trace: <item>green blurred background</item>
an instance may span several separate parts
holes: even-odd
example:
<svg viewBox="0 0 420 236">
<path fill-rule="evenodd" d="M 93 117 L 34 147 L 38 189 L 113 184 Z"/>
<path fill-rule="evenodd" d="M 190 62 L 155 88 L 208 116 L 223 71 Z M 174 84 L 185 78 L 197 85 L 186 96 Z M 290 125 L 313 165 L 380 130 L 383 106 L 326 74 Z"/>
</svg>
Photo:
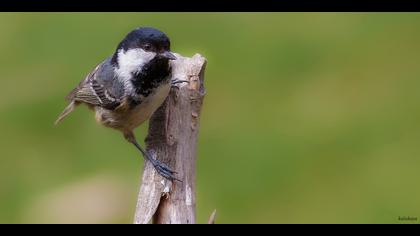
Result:
<svg viewBox="0 0 420 236">
<path fill-rule="evenodd" d="M 420 14 L 374 13 L 49 13 L 0 13 L 0 83 L 0 223 L 132 223 L 143 160 L 138 152 L 115 131 L 96 124 L 90 111 L 83 106 L 56 128 L 52 123 L 65 106 L 64 96 L 101 60 L 112 54 L 119 41 L 132 29 L 139 26 L 151 26 L 159 28 L 171 37 L 173 51 L 189 56 L 197 52 L 207 57 L 206 83 L 207 93 L 202 113 L 198 152 L 197 200 L 198 222 L 205 223 L 213 210 L 218 209 L 217 223 L 400 223 L 398 216 L 420 217 L 419 190 L 420 168 Z M 136 133 L 144 139 L 148 125 L 143 125 Z"/>
</svg>

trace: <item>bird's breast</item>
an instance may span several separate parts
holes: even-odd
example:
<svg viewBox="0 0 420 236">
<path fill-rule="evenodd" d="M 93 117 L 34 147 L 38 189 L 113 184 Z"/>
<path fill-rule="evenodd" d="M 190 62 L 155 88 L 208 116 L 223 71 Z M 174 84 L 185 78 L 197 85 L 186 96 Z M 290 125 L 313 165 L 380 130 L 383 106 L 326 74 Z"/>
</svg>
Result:
<svg viewBox="0 0 420 236">
<path fill-rule="evenodd" d="M 131 123 L 136 126 L 140 125 L 142 123 L 146 120 L 150 118 L 150 117 L 162 104 L 165 100 L 169 93 L 171 87 L 170 83 L 164 83 L 156 88 L 155 90 L 146 97 L 143 98 L 139 104 L 132 107 L 131 110 L 131 115 L 132 119 L 130 123 Z"/>
</svg>

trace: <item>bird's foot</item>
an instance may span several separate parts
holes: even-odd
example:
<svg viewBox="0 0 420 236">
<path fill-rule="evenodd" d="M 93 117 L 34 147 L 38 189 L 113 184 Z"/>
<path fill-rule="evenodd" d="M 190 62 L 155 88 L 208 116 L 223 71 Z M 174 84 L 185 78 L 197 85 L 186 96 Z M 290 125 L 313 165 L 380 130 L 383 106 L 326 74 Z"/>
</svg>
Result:
<svg viewBox="0 0 420 236">
<path fill-rule="evenodd" d="M 169 180 L 173 181 L 174 180 L 178 180 L 176 181 L 182 182 L 182 181 L 178 179 L 174 176 L 174 174 L 178 173 L 172 170 L 165 164 L 157 160 L 154 160 L 152 163 L 155 169 L 160 175 Z"/>
<path fill-rule="evenodd" d="M 163 177 L 171 181 L 176 180 L 180 182 L 182 182 L 182 181 L 178 179 L 173 175 L 178 173 L 167 166 L 167 165 L 156 159 L 151 159 L 151 162 L 157 172 Z"/>
<path fill-rule="evenodd" d="M 190 81 L 186 80 L 175 79 L 171 81 L 171 86 L 173 87 L 177 85 L 177 84 L 184 83 L 190 83 L 188 82 Z"/>
<path fill-rule="evenodd" d="M 172 170 L 165 164 L 156 159 L 156 155 L 157 156 L 155 151 L 147 151 L 142 148 L 138 143 L 135 138 L 133 132 L 126 132 L 128 133 L 124 133 L 125 138 L 131 143 L 135 145 L 135 146 L 142 154 L 145 159 L 151 162 L 157 172 L 163 177 L 171 181 L 176 180 L 180 182 L 182 182 L 182 181 L 176 178 L 175 179 L 174 173 L 178 173 Z"/>
</svg>

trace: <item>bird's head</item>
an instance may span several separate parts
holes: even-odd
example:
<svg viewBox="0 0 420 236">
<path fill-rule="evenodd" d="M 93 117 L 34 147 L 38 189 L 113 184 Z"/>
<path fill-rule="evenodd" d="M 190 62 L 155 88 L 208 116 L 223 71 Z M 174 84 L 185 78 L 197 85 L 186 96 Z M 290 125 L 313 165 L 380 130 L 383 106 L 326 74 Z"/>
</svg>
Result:
<svg viewBox="0 0 420 236">
<path fill-rule="evenodd" d="M 112 59 L 113 64 L 120 69 L 132 72 L 138 71 L 144 65 L 148 63 L 153 59 L 163 61 L 175 60 L 176 56 L 170 51 L 170 41 L 166 34 L 154 28 L 148 27 L 142 27 L 134 30 L 127 34 L 125 38 L 120 42 Z"/>
</svg>

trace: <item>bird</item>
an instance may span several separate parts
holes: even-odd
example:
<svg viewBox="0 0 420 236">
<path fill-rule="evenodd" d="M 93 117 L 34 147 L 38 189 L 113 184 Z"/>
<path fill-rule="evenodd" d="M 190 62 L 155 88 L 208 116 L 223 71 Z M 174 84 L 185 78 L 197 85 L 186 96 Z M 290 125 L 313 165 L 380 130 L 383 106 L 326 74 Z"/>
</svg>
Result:
<svg viewBox="0 0 420 236">
<path fill-rule="evenodd" d="M 172 86 L 183 81 L 171 80 L 171 61 L 178 59 L 170 49 L 170 40 L 166 34 L 156 28 L 148 27 L 139 27 L 128 33 L 118 45 L 113 54 L 98 64 L 65 98 L 70 103 L 58 117 L 55 123 L 56 126 L 79 105 L 84 104 L 95 113 L 95 118 L 98 123 L 106 127 L 115 129 L 121 132 L 126 140 L 137 148 L 145 159 L 151 162 L 158 173 L 168 180 L 180 180 L 175 177 L 176 172 L 160 161 L 150 155 L 137 141 L 133 130 L 147 121 L 156 110 L 162 105 L 169 93 Z"/>
</svg>

